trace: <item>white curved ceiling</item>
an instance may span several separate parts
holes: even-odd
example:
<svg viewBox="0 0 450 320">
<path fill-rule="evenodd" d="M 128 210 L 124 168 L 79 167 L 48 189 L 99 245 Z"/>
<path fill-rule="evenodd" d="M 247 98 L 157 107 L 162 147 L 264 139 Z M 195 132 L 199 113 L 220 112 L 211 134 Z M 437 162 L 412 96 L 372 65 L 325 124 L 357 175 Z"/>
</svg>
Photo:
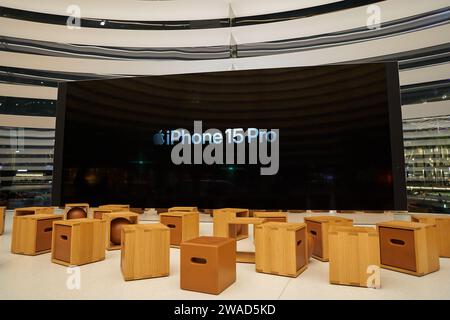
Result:
<svg viewBox="0 0 450 320">
<path fill-rule="evenodd" d="M 37 1 L 23 0 L 0 0 L 0 5 L 7 7 L 29 11 L 67 16 L 67 7 L 74 4 L 78 5 L 81 9 L 81 16 L 87 18 L 109 19 L 134 21 L 197 20 L 227 18 L 229 15 L 229 7 L 232 6 L 234 14 L 239 17 L 266 14 L 300 9 L 343 1 L 341 0 L 249 0 L 182 0 L 160 1 L 112 0 L 108 0 L 106 5 L 104 1 L 81 0 L 74 1 L 72 0 L 41 0 Z"/>
<path fill-rule="evenodd" d="M 0 18 L 0 25 L 1 35 L 18 38 L 34 40 L 85 45 L 94 45 L 116 47 L 147 47 L 151 48 L 166 47 L 178 48 L 183 47 L 194 47 L 228 45 L 232 34 L 237 44 L 242 44 L 290 39 L 317 35 L 364 27 L 367 19 L 366 6 L 300 19 L 249 26 L 226 28 L 183 30 L 133 30 L 82 28 L 78 30 L 70 30 L 65 26 L 40 23 L 4 18 Z M 383 23 L 439 9 L 448 7 L 448 0 L 434 0 L 430 2 L 425 2 L 421 0 L 389 0 L 379 4 L 382 14 L 381 18 Z"/>
<path fill-rule="evenodd" d="M 0 126 L 7 127 L 33 128 L 50 129 L 54 129 L 56 122 L 56 117 L 42 117 L 30 116 L 10 115 L 0 114 Z"/>
<path fill-rule="evenodd" d="M 273 41 L 284 39 L 289 39 L 314 36 L 359 28 L 366 27 L 368 16 L 366 6 L 304 18 L 272 23 L 253 25 L 232 28 L 232 33 L 238 44 Z M 388 1 L 384 1 L 378 4 L 381 11 L 380 23 L 383 24 L 404 18 L 448 7 L 449 1 L 445 0 L 421 1 L 423 0 L 392 0 Z"/>
<path fill-rule="evenodd" d="M 283 54 L 246 58 L 186 61 L 172 60 L 108 60 L 84 58 L 69 58 L 6 52 L 0 52 L 0 60 L 3 66 L 41 70 L 94 74 L 117 75 L 145 75 L 156 74 L 189 73 L 212 71 L 222 71 L 232 69 L 248 69 L 278 67 L 315 65 L 345 62 L 364 59 L 415 50 L 439 45 L 448 42 L 448 34 L 450 34 L 450 24 L 404 34 L 363 42 L 305 51 Z"/>
<path fill-rule="evenodd" d="M 48 99 L 57 100 L 57 88 L 38 86 L 30 86 L 11 84 L 6 84 L 0 83 L 0 96 L 14 97 L 29 98 L 44 99 Z"/>
<path fill-rule="evenodd" d="M 187 47 L 224 45 L 230 43 L 230 32 L 229 28 L 204 29 L 184 30 L 132 30 L 110 29 L 83 28 L 76 30 L 69 30 L 66 26 L 46 24 L 6 18 L 0 18 L 0 29 L 2 35 L 11 37 L 54 42 L 59 43 L 64 43 L 120 47 Z"/>
</svg>

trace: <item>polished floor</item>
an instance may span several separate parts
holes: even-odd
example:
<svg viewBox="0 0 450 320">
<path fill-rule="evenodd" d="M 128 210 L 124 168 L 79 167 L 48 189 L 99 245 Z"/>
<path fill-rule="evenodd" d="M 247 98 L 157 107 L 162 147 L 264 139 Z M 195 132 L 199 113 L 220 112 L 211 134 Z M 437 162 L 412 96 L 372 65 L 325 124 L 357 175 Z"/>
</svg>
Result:
<svg viewBox="0 0 450 320">
<path fill-rule="evenodd" d="M 169 277 L 124 282 L 120 269 L 120 251 L 107 251 L 105 260 L 80 267 L 80 289 L 68 289 L 67 283 L 72 279 L 66 267 L 50 262 L 50 253 L 32 257 L 10 254 L 11 228 L 11 213 L 8 213 L 6 221 L 6 233 L 0 237 L 0 299 L 175 299 L 348 299 L 450 299 L 450 259 L 440 259 L 441 270 L 423 277 L 417 277 L 387 270 L 381 270 L 381 289 L 373 289 L 328 284 L 328 264 L 312 259 L 307 270 L 296 278 L 290 278 L 259 273 L 255 272 L 255 264 L 237 264 L 237 282 L 217 296 L 181 290 L 179 286 L 179 249 L 171 249 L 171 268 Z M 366 225 L 393 218 L 390 216 L 377 214 L 373 215 L 364 215 L 354 214 L 355 224 Z M 208 216 L 202 216 L 201 235 L 212 235 L 212 224 Z M 239 241 L 239 249 L 252 249 L 252 239 Z M 300 214 L 289 214 L 289 221 L 302 221 L 304 216 Z M 150 215 L 145 215 L 142 223 L 152 223 L 157 217 Z"/>
</svg>

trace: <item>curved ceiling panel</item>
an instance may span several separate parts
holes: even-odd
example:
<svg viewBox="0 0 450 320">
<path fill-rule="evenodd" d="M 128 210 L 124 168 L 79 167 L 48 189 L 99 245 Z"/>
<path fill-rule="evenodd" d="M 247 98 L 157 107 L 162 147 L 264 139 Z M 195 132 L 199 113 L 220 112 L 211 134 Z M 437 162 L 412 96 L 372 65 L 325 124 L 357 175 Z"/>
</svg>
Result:
<svg viewBox="0 0 450 320">
<path fill-rule="evenodd" d="M 107 11 L 103 2 L 98 2 L 87 0 L 79 0 L 75 2 L 81 9 L 81 16 L 85 18 L 139 21 L 175 21 L 215 19 L 227 18 L 230 14 L 230 5 L 232 9 L 232 14 L 236 17 L 247 17 L 285 12 L 296 11 L 309 8 L 322 7 L 329 5 L 344 5 L 351 2 L 353 6 L 359 1 L 327 0 L 285 0 L 281 1 L 263 0 L 185 0 L 159 1 L 108 1 Z M 1 0 L 0 5 L 5 7 L 55 15 L 66 16 L 68 7 L 75 3 L 71 0 L 40 0 L 39 2 L 23 0 Z"/>
<path fill-rule="evenodd" d="M 423 103 L 414 105 L 402 106 L 402 119 L 426 118 L 424 117 L 432 118 L 430 117 L 448 116 L 450 113 L 450 100 L 438 102 L 428 103 Z"/>
<path fill-rule="evenodd" d="M 65 26 L 31 22 L 5 18 L 0 18 L 0 27 L 2 34 L 7 37 L 68 44 L 130 48 L 179 48 L 217 46 L 231 45 L 229 43 L 243 44 L 264 43 L 274 41 L 305 38 L 336 33 L 360 28 L 364 28 L 366 33 L 370 32 L 365 28 L 367 19 L 366 6 L 332 13 L 305 18 L 259 25 L 227 28 L 181 30 L 132 30 L 85 28 L 77 30 L 70 30 Z M 399 0 L 382 1 L 379 5 L 382 11 L 382 26 L 399 20 L 448 7 L 448 0 L 435 0 L 431 2 Z"/>
<path fill-rule="evenodd" d="M 253 11 L 249 16 L 241 16 L 235 12 L 233 6 L 228 8 L 228 12 L 224 11 L 222 18 L 210 18 L 194 19 L 184 18 L 181 14 L 179 19 L 184 20 L 122 20 L 98 17 L 91 17 L 84 15 L 85 13 L 79 5 L 73 8 L 69 7 L 67 11 L 74 10 L 78 10 L 77 14 L 79 25 L 83 27 L 92 28 L 115 29 L 142 30 L 168 30 L 220 28 L 234 26 L 261 24 L 302 18 L 317 15 L 321 15 L 337 11 L 364 6 L 379 2 L 379 0 L 347 0 L 345 1 L 332 1 L 298 2 L 293 6 L 294 2 L 288 1 L 271 2 L 263 4 L 263 6 L 259 3 L 253 8 L 260 8 L 264 9 L 263 14 L 254 15 Z M 73 20 L 68 18 L 69 13 L 60 14 L 52 14 L 43 12 L 22 10 L 10 7 L 0 6 L 0 16 L 20 20 L 50 24 L 64 25 Z M 198 12 L 205 12 L 205 8 L 199 7 Z M 181 9 L 186 4 L 184 3 L 179 5 Z M 279 12 L 275 10 L 289 10 Z M 275 7 L 273 3 L 277 4 Z"/>
<path fill-rule="evenodd" d="M 55 25 L 51 25 L 5 18 L 0 18 L 0 29 L 2 35 L 11 37 L 54 42 L 59 43 L 65 43 L 89 45 L 100 45 L 116 47 L 189 47 L 216 46 L 230 43 L 230 28 L 203 29 L 187 30 L 127 30 L 83 28 L 70 30 L 65 26 Z"/>
<path fill-rule="evenodd" d="M 422 83 L 441 80 L 445 80 L 449 78 L 450 72 L 450 62 L 445 64 L 440 64 L 424 68 L 420 68 L 408 70 L 406 70 L 400 73 L 401 85 L 409 85 L 418 83 Z"/>
<path fill-rule="evenodd" d="M 4 67 L 10 67 L 54 71 L 110 75 L 135 75 L 185 73 L 211 71 L 220 71 L 232 69 L 246 69 L 326 64 L 347 62 L 357 60 L 372 58 L 437 46 L 448 43 L 448 34 L 450 34 L 450 24 L 413 32 L 369 41 L 313 50 L 285 54 L 246 58 L 187 61 L 159 60 L 139 60 L 125 61 L 53 57 L 7 52 L 0 52 L 0 59 Z"/>
<path fill-rule="evenodd" d="M 282 12 L 298 10 L 315 7 L 345 2 L 346 1 L 340 0 L 302 0 L 304 1 L 292 0 L 274 1 L 272 0 L 229 0 L 233 11 L 236 17 L 246 17 L 258 15 L 264 15 Z"/>
<path fill-rule="evenodd" d="M 27 98 L 46 99 L 50 99 L 57 100 L 57 89 L 48 87 L 38 86 L 28 86 L 8 84 L 0 84 L 0 96 L 17 97 Z"/>
<path fill-rule="evenodd" d="M 41 0 L 37 1 L 21 0 L 1 0 L 0 5 L 7 7 L 24 10 L 66 16 L 68 7 L 75 4 L 80 7 L 82 17 L 106 19 L 114 19 L 136 21 L 145 20 L 193 20 L 218 19 L 228 17 L 229 13 L 229 1 L 193 0 L 163 1 L 140 1 L 136 0 L 118 1 L 101 1 L 79 0 L 75 1 L 71 0 Z"/>
<path fill-rule="evenodd" d="M 305 18 L 254 26 L 234 27 L 232 33 L 236 43 L 241 44 L 275 41 L 286 39 L 304 38 L 362 28 L 366 31 L 376 31 L 376 29 L 370 30 L 366 27 L 368 16 L 366 6 L 347 10 Z M 381 29 L 388 23 L 409 17 L 413 17 L 424 13 L 444 9 L 448 9 L 448 0 L 438 0 L 431 2 L 424 2 L 420 0 L 393 0 L 389 1 L 384 1 L 378 4 L 381 10 Z"/>
<path fill-rule="evenodd" d="M 89 28 L 114 29 L 139 30 L 172 30 L 195 29 L 222 28 L 231 26 L 231 19 L 227 17 L 214 19 L 192 20 L 182 20 L 140 21 L 118 20 L 95 18 L 85 18 L 78 15 L 76 20 L 72 16 L 64 15 L 58 15 L 22 10 L 0 6 L 0 16 L 7 18 L 26 21 L 64 26 L 73 24 L 76 22 L 78 27 Z M 77 8 L 76 10 L 81 10 Z"/>
<path fill-rule="evenodd" d="M 6 115 L 0 114 L 0 126 L 7 127 L 35 128 L 50 129 L 55 129 L 56 117 L 42 117 L 30 116 L 10 115 Z"/>
</svg>

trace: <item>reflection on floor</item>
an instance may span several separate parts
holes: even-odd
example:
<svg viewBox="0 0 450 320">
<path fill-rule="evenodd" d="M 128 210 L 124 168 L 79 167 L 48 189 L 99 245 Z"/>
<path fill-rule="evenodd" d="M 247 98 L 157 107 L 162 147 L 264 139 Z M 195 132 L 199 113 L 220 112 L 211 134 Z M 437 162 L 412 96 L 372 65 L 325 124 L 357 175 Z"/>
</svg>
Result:
<svg viewBox="0 0 450 320">
<path fill-rule="evenodd" d="M 180 290 L 179 285 L 179 249 L 171 249 L 171 268 L 169 277 L 125 282 L 120 271 L 120 251 L 107 251 L 105 261 L 81 266 L 81 290 L 69 290 L 66 284 L 70 275 L 65 267 L 50 262 L 50 253 L 33 257 L 10 254 L 11 228 L 11 213 L 7 214 L 5 235 L 0 236 L 0 299 L 266 299 L 270 300 L 275 299 L 450 299 L 450 259 L 440 259 L 441 270 L 423 277 L 417 277 L 382 269 L 381 274 L 381 289 L 371 289 L 328 284 L 328 264 L 312 259 L 308 269 L 297 278 L 290 278 L 257 273 L 253 264 L 237 264 L 237 282 L 218 296 Z M 352 214 L 356 224 L 368 224 L 392 219 L 392 217 L 382 215 L 368 216 Z M 202 235 L 212 235 L 212 224 L 207 216 L 203 216 L 200 231 Z M 237 246 L 241 250 L 248 250 L 253 248 L 252 238 L 240 241 Z M 290 214 L 289 221 L 302 221 L 302 215 Z M 148 220 L 155 220 L 155 217 L 147 216 Z M 151 223 L 154 221 L 146 221 L 142 223 Z"/>
</svg>

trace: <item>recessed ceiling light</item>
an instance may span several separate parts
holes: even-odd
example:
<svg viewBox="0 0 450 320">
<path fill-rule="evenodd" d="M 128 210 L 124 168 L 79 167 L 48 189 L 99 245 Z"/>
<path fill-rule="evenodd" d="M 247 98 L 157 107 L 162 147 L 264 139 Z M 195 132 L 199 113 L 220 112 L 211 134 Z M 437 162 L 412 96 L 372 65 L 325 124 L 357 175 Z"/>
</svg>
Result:
<svg viewBox="0 0 450 320">
<path fill-rule="evenodd" d="M 101 26 L 104 26 L 106 23 L 105 19 L 104 21 L 103 19 L 100 23 Z"/>
</svg>

